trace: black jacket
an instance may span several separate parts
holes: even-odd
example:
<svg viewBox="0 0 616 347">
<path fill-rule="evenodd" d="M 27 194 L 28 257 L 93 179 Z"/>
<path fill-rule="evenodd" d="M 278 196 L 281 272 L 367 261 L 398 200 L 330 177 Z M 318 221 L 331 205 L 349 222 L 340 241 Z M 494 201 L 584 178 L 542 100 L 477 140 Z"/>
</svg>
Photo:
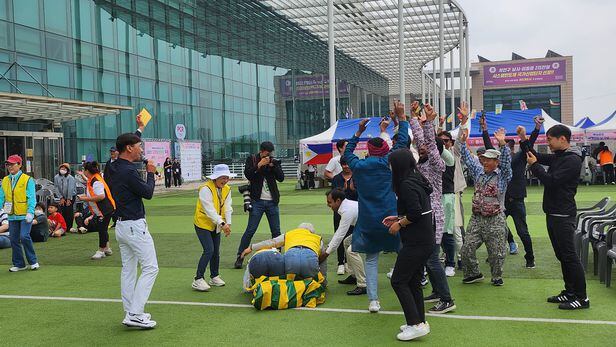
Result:
<svg viewBox="0 0 616 347">
<path fill-rule="evenodd" d="M 147 173 L 147 181 L 143 180 L 136 167 L 135 163 L 119 158 L 110 165 L 112 193 L 112 195 L 116 203 L 116 216 L 125 220 L 136 220 L 145 218 L 145 210 L 142 199 L 151 199 L 154 193 L 155 181 L 153 173 Z"/>
<path fill-rule="evenodd" d="M 418 173 L 413 173 L 403 180 L 397 193 L 398 197 L 397 204 L 398 215 L 406 217 L 411 223 L 400 230 L 401 239 L 403 244 L 414 245 L 428 245 L 433 246 L 435 243 L 435 233 L 432 221 L 432 216 L 430 198 L 432 192 L 432 188 L 424 177 Z"/>
<path fill-rule="evenodd" d="M 565 151 L 557 151 L 553 154 L 545 154 L 537 153 L 532 149 L 533 154 L 537 157 L 538 161 L 530 167 L 531 171 L 541 182 L 544 186 L 543 209 L 546 214 L 557 215 L 575 216 L 577 211 L 575 197 L 580 176 L 582 161 L 580 150 L 576 147 L 571 147 Z M 550 166 L 547 173 L 542 165 Z"/>
<path fill-rule="evenodd" d="M 514 199 L 523 199 L 527 196 L 526 179 L 526 170 L 527 164 L 526 157 L 526 153 L 534 144 L 540 132 L 535 128 L 531 134 L 530 138 L 526 141 L 520 143 L 520 150 L 512 155 L 511 165 L 512 169 L 512 179 L 508 184 L 505 199 L 507 201 Z M 482 133 L 485 149 L 494 149 L 487 131 L 483 131 Z"/>
<path fill-rule="evenodd" d="M 246 160 L 244 172 L 245 177 L 250 181 L 250 195 L 252 200 L 256 201 L 260 200 L 264 182 L 264 179 L 267 183 L 273 200 L 277 205 L 280 200 L 280 195 L 276 181 L 280 182 L 284 182 L 284 174 L 280 164 L 275 164 L 272 168 L 268 165 L 264 166 L 260 169 L 257 169 L 260 156 L 258 154 L 249 156 Z"/>
</svg>

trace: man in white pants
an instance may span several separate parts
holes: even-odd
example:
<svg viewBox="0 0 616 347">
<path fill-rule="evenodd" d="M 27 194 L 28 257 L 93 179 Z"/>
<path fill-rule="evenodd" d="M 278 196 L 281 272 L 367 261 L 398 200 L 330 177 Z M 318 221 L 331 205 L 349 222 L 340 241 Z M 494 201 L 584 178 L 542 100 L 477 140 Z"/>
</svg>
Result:
<svg viewBox="0 0 616 347">
<path fill-rule="evenodd" d="M 319 261 L 321 263 L 327 259 L 327 257 L 343 243 L 346 251 L 346 257 L 350 270 L 351 274 L 347 279 L 337 281 L 342 284 L 356 284 L 356 288 L 350 291 L 347 291 L 347 295 L 362 295 L 367 293 L 366 284 L 366 278 L 363 260 L 360 254 L 352 251 L 351 247 L 352 235 L 347 236 L 351 228 L 356 224 L 358 216 L 358 205 L 357 201 L 346 199 L 345 194 L 342 190 L 334 189 L 327 193 L 327 204 L 334 212 L 340 216 L 340 223 L 325 251 L 321 253 Z"/>
<path fill-rule="evenodd" d="M 124 309 L 126 313 L 122 323 L 127 326 L 148 329 L 156 327 L 156 322 L 151 319 L 151 314 L 145 313 L 144 308 L 150 294 L 158 273 L 158 267 L 155 247 L 145 219 L 145 211 L 142 199 L 151 199 L 153 195 L 155 182 L 154 174 L 156 170 L 154 163 L 148 162 L 146 166 L 147 176 L 147 181 L 143 180 L 136 168 L 134 162 L 143 161 L 143 151 L 139 131 L 134 134 L 127 133 L 119 136 L 116 141 L 116 147 L 120 154 L 118 159 L 112 163 L 110 168 L 112 192 L 117 208 L 116 238 L 118 242 L 122 259 L 121 292 Z M 138 273 L 138 264 L 141 265 L 141 276 L 137 277 Z"/>
</svg>

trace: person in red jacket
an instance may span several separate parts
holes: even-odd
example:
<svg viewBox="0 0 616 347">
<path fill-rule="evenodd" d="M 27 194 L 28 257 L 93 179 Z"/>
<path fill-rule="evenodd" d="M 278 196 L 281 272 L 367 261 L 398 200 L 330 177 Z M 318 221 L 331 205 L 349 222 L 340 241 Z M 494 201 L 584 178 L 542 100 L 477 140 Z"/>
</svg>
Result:
<svg viewBox="0 0 616 347">
<path fill-rule="evenodd" d="M 50 233 L 50 237 L 59 237 L 63 236 L 66 232 L 67 226 L 65 220 L 62 215 L 58 211 L 58 207 L 57 203 L 53 202 L 48 207 L 48 218 Z"/>
</svg>

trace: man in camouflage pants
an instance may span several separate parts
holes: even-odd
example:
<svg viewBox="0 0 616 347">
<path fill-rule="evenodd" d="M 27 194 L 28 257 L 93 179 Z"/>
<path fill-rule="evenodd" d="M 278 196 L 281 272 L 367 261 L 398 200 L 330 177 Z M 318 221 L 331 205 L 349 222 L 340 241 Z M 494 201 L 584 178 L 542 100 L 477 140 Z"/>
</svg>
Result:
<svg viewBox="0 0 616 347">
<path fill-rule="evenodd" d="M 506 146 L 504 129 L 500 129 L 494 134 L 499 143 L 500 151 L 491 148 L 481 155 L 478 163 L 471 155 L 466 145 L 467 133 L 461 129 L 459 138 L 462 157 L 475 183 L 475 191 L 472 202 L 473 213 L 465 237 L 464 244 L 461 251 L 464 276 L 463 283 L 469 284 L 481 281 L 485 278 L 479 270 L 479 266 L 476 256 L 476 250 L 485 242 L 488 253 L 488 258 L 491 268 L 492 284 L 496 286 L 503 286 L 502 275 L 504 260 L 507 249 L 504 210 L 504 198 L 508 183 L 512 178 L 511 161 L 511 150 Z"/>
</svg>

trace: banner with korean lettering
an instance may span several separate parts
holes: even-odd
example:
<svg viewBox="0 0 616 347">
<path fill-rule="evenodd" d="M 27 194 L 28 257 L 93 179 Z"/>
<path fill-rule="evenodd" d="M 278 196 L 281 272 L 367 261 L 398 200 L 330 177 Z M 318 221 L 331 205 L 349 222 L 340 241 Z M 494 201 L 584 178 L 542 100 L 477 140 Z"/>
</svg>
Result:
<svg viewBox="0 0 616 347">
<path fill-rule="evenodd" d="M 180 154 L 179 157 L 181 165 L 181 169 L 182 179 L 185 181 L 194 181 L 201 180 L 202 172 L 201 142 L 191 142 L 181 141 L 179 144 L 179 150 Z M 176 157 L 178 156 L 176 152 Z"/>
<path fill-rule="evenodd" d="M 149 140 L 145 139 L 144 142 L 144 154 L 148 161 L 152 161 L 155 165 L 158 171 L 162 176 L 164 168 L 164 163 L 167 157 L 171 157 L 170 141 L 163 141 Z"/>
<path fill-rule="evenodd" d="M 555 83 L 561 83 L 566 81 L 566 60 L 562 59 L 561 60 L 542 62 L 530 62 L 484 65 L 484 87 L 515 85 Z"/>
</svg>

